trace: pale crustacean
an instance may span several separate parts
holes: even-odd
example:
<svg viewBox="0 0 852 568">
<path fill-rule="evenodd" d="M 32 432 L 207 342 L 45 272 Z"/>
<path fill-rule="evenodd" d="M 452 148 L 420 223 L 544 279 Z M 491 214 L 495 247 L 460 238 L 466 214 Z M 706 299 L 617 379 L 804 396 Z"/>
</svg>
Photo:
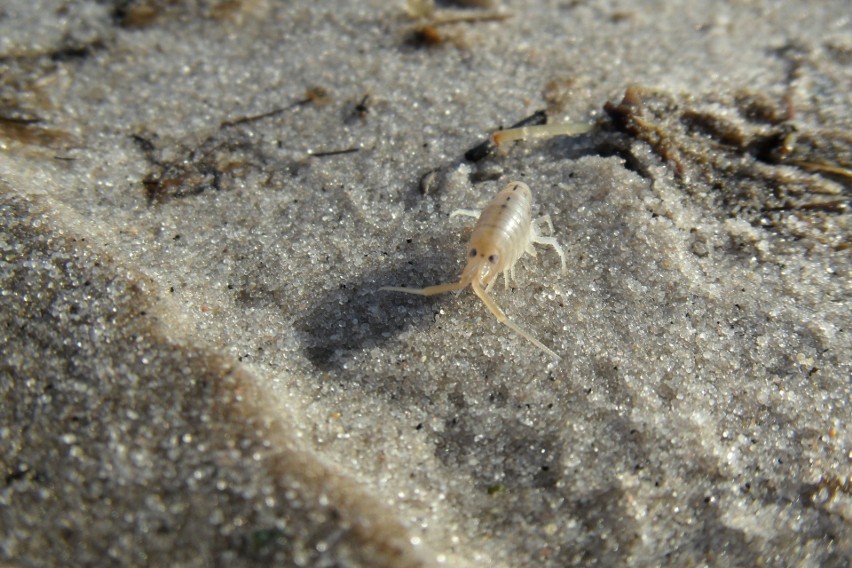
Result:
<svg viewBox="0 0 852 568">
<path fill-rule="evenodd" d="M 566 268 L 565 254 L 555 237 L 541 235 L 541 225 L 547 225 L 552 235 L 553 227 L 549 214 L 537 219 L 532 219 L 532 192 L 524 182 L 514 181 L 504 187 L 488 204 L 482 211 L 463 209 L 455 210 L 450 216 L 463 215 L 477 218 L 467 249 L 468 261 L 458 281 L 421 288 L 395 287 L 384 287 L 380 290 L 394 291 L 427 296 L 458 290 L 471 286 L 474 292 L 498 320 L 552 357 L 559 359 L 558 355 L 527 331 L 510 320 L 489 294 L 499 274 L 503 272 L 506 289 L 510 278 L 514 279 L 514 266 L 524 253 L 537 256 L 533 244 L 540 244 L 552 246 L 560 257 L 562 273 Z"/>
</svg>

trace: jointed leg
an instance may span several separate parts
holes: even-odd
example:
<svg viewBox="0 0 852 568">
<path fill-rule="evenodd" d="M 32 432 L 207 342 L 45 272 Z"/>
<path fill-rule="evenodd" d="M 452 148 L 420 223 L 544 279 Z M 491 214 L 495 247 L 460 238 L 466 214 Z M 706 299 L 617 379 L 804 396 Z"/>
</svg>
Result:
<svg viewBox="0 0 852 568">
<path fill-rule="evenodd" d="M 566 259 L 564 251 L 561 246 L 555 238 L 551 236 L 544 236 L 539 233 L 539 224 L 547 224 L 553 233 L 552 223 L 548 214 L 539 219 L 533 223 L 530 239 L 532 243 L 547 245 L 553 247 L 557 254 L 559 255 L 561 263 L 561 272 L 566 273 Z"/>
<path fill-rule="evenodd" d="M 539 244 L 552 246 L 560 258 L 561 264 L 561 273 L 566 273 L 566 259 L 565 254 L 561 246 L 555 238 L 537 235 L 533 237 L 533 242 Z"/>
<path fill-rule="evenodd" d="M 539 218 L 534 221 L 535 224 L 540 227 L 542 224 L 546 224 L 548 226 L 551 236 L 555 231 L 551 219 L 550 215 L 546 214 Z"/>
</svg>

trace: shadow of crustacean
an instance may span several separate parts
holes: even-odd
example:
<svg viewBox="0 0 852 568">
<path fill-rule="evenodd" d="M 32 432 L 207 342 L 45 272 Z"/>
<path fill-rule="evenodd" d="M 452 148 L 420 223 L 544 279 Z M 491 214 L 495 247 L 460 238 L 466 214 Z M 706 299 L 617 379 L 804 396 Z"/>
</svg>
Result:
<svg viewBox="0 0 852 568">
<path fill-rule="evenodd" d="M 368 272 L 355 279 L 340 284 L 337 290 L 330 291 L 317 298 L 315 304 L 297 326 L 303 335 L 303 348 L 308 359 L 319 369 L 328 371 L 342 368 L 351 355 L 366 348 L 378 346 L 395 337 L 410 326 L 427 327 L 434 321 L 435 306 L 448 300 L 448 296 L 422 297 L 379 290 L 383 286 L 404 286 L 419 287 L 457 279 L 456 252 L 439 244 L 440 250 L 421 251 L 419 246 L 414 246 L 409 261 L 401 261 L 394 267 Z"/>
</svg>

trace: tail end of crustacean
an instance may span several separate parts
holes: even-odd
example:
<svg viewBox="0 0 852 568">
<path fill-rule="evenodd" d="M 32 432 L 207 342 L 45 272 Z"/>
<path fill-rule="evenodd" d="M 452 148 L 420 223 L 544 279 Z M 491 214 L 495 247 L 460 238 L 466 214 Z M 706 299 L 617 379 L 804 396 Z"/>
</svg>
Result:
<svg viewBox="0 0 852 568">
<path fill-rule="evenodd" d="M 507 142 L 529 139 L 540 138 L 549 138 L 562 135 L 567 136 L 573 136 L 586 133 L 594 129 L 595 124 L 575 123 L 561 123 L 557 124 L 548 124 L 515 128 L 497 131 L 492 134 L 491 139 L 498 146 Z"/>
</svg>

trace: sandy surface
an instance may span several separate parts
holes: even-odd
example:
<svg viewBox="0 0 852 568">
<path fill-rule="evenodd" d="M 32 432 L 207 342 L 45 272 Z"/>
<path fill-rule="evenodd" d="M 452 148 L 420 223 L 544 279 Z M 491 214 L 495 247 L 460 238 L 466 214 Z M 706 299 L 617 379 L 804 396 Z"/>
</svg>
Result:
<svg viewBox="0 0 852 568">
<path fill-rule="evenodd" d="M 485 9 L 442 6 L 430 20 L 412 20 L 401 2 L 140 1 L 11 1 L 0 7 L 0 473 L 0 559 L 5 565 L 346 566 L 846 566 L 852 556 L 852 369 L 849 198 L 852 155 L 852 23 L 847 2 L 586 2 L 506 1 Z M 492 296 L 511 318 L 562 357 L 556 362 L 497 322 L 471 291 L 428 298 L 377 291 L 382 286 L 423 286 L 457 279 L 473 219 L 448 216 L 456 208 L 478 208 L 511 180 L 524 180 L 535 194 L 534 215 L 550 214 L 569 263 L 564 275 L 551 248 L 520 260 L 511 289 L 495 286 Z M 587 135 L 510 143 L 473 162 L 463 156 L 491 132 L 540 110 L 553 122 L 597 124 Z"/>
</svg>

